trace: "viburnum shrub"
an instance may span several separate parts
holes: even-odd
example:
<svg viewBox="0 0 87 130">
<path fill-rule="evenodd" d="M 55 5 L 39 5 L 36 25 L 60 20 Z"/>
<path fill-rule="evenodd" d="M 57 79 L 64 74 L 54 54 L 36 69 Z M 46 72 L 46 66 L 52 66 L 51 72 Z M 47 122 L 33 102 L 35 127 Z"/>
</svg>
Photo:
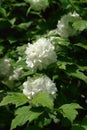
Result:
<svg viewBox="0 0 87 130">
<path fill-rule="evenodd" d="M 87 1 L 85 0 L 21 0 L 1 0 L 0 3 L 0 130 L 54 130 L 87 130 Z"/>
</svg>

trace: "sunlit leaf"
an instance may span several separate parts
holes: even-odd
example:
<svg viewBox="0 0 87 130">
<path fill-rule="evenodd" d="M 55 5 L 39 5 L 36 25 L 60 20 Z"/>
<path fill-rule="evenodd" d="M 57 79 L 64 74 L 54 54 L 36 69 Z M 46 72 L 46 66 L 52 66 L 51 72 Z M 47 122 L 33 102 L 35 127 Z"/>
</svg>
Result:
<svg viewBox="0 0 87 130">
<path fill-rule="evenodd" d="M 78 43 L 74 45 L 81 47 L 86 50 L 87 50 L 87 44 L 83 43 Z"/>
<path fill-rule="evenodd" d="M 87 29 L 87 21 L 83 20 L 77 20 L 79 21 L 75 21 L 72 26 L 77 30 L 82 31 L 85 29 Z"/>
<path fill-rule="evenodd" d="M 82 108 L 79 104 L 75 103 L 71 103 L 69 104 L 65 104 L 60 107 L 59 108 L 59 109 L 63 116 L 64 117 L 68 118 L 71 122 L 73 122 L 78 114 L 78 111 L 75 109 L 82 109 Z"/>
<path fill-rule="evenodd" d="M 18 126 L 20 126 L 24 125 L 27 121 L 31 122 L 39 117 L 43 112 L 40 110 L 41 111 L 37 110 L 39 111 L 35 111 L 35 109 L 31 109 L 31 107 L 27 106 L 23 106 L 25 107 L 22 107 L 16 110 L 15 113 L 16 116 L 12 121 L 10 130 L 12 130 Z"/>
<path fill-rule="evenodd" d="M 21 93 L 13 93 L 15 92 L 9 94 L 5 97 L 4 97 L 0 104 L 0 106 L 4 106 L 10 104 L 15 104 L 16 106 L 17 107 L 22 105 L 28 102 L 28 100 L 26 96 Z"/>
<path fill-rule="evenodd" d="M 37 106 L 41 106 L 46 107 L 50 109 L 53 109 L 53 105 L 54 106 L 52 97 L 50 97 L 49 93 L 42 92 L 38 94 L 32 99 L 31 103 Z"/>
</svg>

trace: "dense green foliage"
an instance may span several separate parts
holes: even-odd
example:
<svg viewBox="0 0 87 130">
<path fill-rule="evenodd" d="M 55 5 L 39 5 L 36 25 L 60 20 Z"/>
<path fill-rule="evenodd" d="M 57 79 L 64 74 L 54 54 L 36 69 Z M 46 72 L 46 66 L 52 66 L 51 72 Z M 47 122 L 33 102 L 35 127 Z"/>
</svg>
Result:
<svg viewBox="0 0 87 130">
<path fill-rule="evenodd" d="M 0 130 L 59 130 L 87 130 L 87 0 L 49 0 L 49 4 L 45 10 L 34 10 L 29 4 L 28 0 L 0 0 L 0 126 Z M 35 72 L 30 68 L 28 68 L 25 62 L 26 57 L 25 55 L 25 51 L 28 42 L 32 43 L 41 37 L 47 37 L 45 38 L 55 37 L 52 42 L 54 43 L 56 49 L 55 49 L 57 56 L 57 62 L 50 65 L 44 70 L 39 70 Z M 49 93 L 45 92 L 41 92 L 34 97 L 30 101 L 23 93 L 23 84 L 26 80 L 28 76 L 33 77 L 34 75 L 38 76 L 44 74 L 45 74 L 53 80 L 56 85 L 58 91 L 54 100 Z M 74 21 L 70 23 L 73 28 L 78 32 L 76 35 L 65 38 L 58 35 L 49 31 L 56 30 L 58 22 L 62 17 L 64 15 L 74 11 L 78 13 L 81 18 L 80 20 Z M 13 73 L 15 69 L 21 67 L 23 68 L 23 72 L 19 75 L 18 79 L 11 81 L 9 79 L 9 75 L 1 73 L 1 72 L 6 70 L 6 65 L 1 65 L 2 61 L 6 58 L 11 58 L 11 69 L 10 74 Z M 21 61 L 18 57 L 22 57 Z"/>
</svg>

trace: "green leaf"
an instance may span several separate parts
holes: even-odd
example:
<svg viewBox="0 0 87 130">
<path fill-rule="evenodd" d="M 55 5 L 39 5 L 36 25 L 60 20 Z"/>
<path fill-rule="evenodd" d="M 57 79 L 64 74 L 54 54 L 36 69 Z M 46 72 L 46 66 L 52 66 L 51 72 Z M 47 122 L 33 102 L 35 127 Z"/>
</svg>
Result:
<svg viewBox="0 0 87 130">
<path fill-rule="evenodd" d="M 74 45 L 81 47 L 86 50 L 87 50 L 87 44 L 83 43 L 78 43 Z"/>
<path fill-rule="evenodd" d="M 7 39 L 11 45 L 12 44 L 14 43 L 18 40 L 16 38 L 12 36 L 8 36 Z"/>
<path fill-rule="evenodd" d="M 70 76 L 83 80 L 86 84 L 87 82 L 87 77 L 84 73 L 80 71 L 78 67 L 73 64 L 71 65 L 67 65 L 67 72 L 66 73 Z"/>
<path fill-rule="evenodd" d="M 86 125 L 82 125 L 83 129 L 86 130 L 87 130 L 87 125 L 85 126 Z"/>
<path fill-rule="evenodd" d="M 87 130 L 87 115 L 80 124 L 74 124 L 72 128 L 69 130 Z"/>
<path fill-rule="evenodd" d="M 52 119 L 48 117 L 47 118 L 45 114 L 45 118 L 44 115 L 42 115 L 37 122 L 38 126 L 42 128 L 49 125 L 52 121 Z"/>
<path fill-rule="evenodd" d="M 60 107 L 59 108 L 60 113 L 64 116 L 63 117 L 69 118 L 68 119 L 72 122 L 73 122 L 78 114 L 78 113 L 76 109 L 82 109 L 82 108 L 79 104 L 75 103 L 71 103 L 69 104 L 65 104 Z"/>
<path fill-rule="evenodd" d="M 0 7 L 0 15 L 3 15 L 1 16 L 6 17 L 7 16 L 6 11 L 5 9 Z"/>
<path fill-rule="evenodd" d="M 31 103 L 36 106 L 41 106 L 46 107 L 50 109 L 53 109 L 54 104 L 53 103 L 53 99 L 49 94 L 45 92 L 42 92 L 38 94 L 32 99 Z"/>
<path fill-rule="evenodd" d="M 79 70 L 83 71 L 87 70 L 87 66 L 86 65 L 82 66 L 80 66 L 78 65 Z"/>
<path fill-rule="evenodd" d="M 87 116 L 85 116 L 82 121 L 81 126 L 85 129 L 83 130 L 87 130 Z"/>
<path fill-rule="evenodd" d="M 81 122 L 80 124 L 74 124 L 72 128 L 69 130 L 87 130 L 87 116 L 85 116 Z"/>
<path fill-rule="evenodd" d="M 15 104 L 16 106 L 17 107 L 22 105 L 28 102 L 29 100 L 28 99 L 24 94 L 20 93 L 17 93 L 13 92 L 15 93 L 10 93 L 5 97 L 3 99 L 0 104 L 0 106 L 4 106 L 8 104 Z"/>
<path fill-rule="evenodd" d="M 66 66 L 68 65 L 72 65 L 73 63 L 69 61 L 60 61 L 60 59 L 57 63 L 57 64 L 60 70 L 61 69 L 66 70 Z"/>
<path fill-rule="evenodd" d="M 31 70 L 28 71 L 23 73 L 20 77 L 21 78 L 34 74 L 35 73 Z"/>
<path fill-rule="evenodd" d="M 29 106 L 23 106 L 25 107 L 18 108 L 15 112 L 16 117 L 12 120 L 11 126 L 10 130 L 11 130 L 17 127 L 17 126 L 21 126 L 25 124 L 27 121 L 31 122 L 39 117 L 39 116 L 44 112 L 38 109 L 38 111 L 34 110 L 36 109 L 31 109 L 31 107 Z"/>
<path fill-rule="evenodd" d="M 56 112 L 52 113 L 48 113 L 50 118 L 51 119 L 52 119 L 54 123 L 56 123 L 60 122 L 60 119 L 58 119 L 57 114 Z"/>
<path fill-rule="evenodd" d="M 75 73 L 70 73 L 71 76 L 78 78 L 82 80 L 86 83 L 87 83 L 87 76 L 85 76 L 83 72 L 80 72 L 79 70 Z"/>
<path fill-rule="evenodd" d="M 16 21 L 16 18 L 15 17 L 9 20 L 9 21 L 13 26 Z"/>
<path fill-rule="evenodd" d="M 83 31 L 85 29 L 87 29 L 87 21 L 83 20 L 77 20 L 79 21 L 75 21 L 72 25 L 76 30 Z"/>
<path fill-rule="evenodd" d="M 28 27 L 33 23 L 31 22 L 27 22 L 25 23 L 21 23 L 15 27 L 17 27 L 17 29 L 21 29 L 25 30 L 29 28 Z"/>
</svg>

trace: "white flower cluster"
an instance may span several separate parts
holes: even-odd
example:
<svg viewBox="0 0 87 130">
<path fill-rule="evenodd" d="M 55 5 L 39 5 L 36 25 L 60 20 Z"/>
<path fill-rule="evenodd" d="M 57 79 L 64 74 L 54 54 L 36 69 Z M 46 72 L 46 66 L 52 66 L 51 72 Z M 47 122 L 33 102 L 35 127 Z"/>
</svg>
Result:
<svg viewBox="0 0 87 130">
<path fill-rule="evenodd" d="M 28 66 L 29 67 L 35 70 L 39 69 L 40 70 L 44 69 L 49 65 L 52 63 L 56 62 L 57 60 L 57 56 L 55 51 L 55 47 L 52 45 L 50 41 L 45 38 L 41 38 L 38 40 L 33 44 L 31 44 L 29 43 L 27 48 L 26 49 L 25 54 L 26 52 L 26 62 Z"/>
<path fill-rule="evenodd" d="M 12 71 L 11 60 L 8 58 L 4 58 L 6 59 L 1 59 L 0 62 L 0 74 L 3 78 L 4 75 L 6 77 L 10 75 Z"/>
<path fill-rule="evenodd" d="M 23 88 L 24 86 L 23 93 L 24 94 L 30 99 L 31 99 L 37 94 L 40 92 L 47 92 L 52 95 L 53 98 L 55 98 L 55 95 L 57 91 L 57 89 L 55 85 L 55 83 L 53 83 L 53 82 L 50 78 L 45 75 L 34 79 L 30 77 L 28 77 L 26 82 L 23 83 Z"/>
<path fill-rule="evenodd" d="M 66 37 L 67 39 L 67 37 L 75 35 L 77 32 L 78 31 L 74 29 L 70 24 L 72 22 L 80 19 L 82 18 L 78 15 L 80 14 L 77 14 L 75 11 L 74 13 L 70 13 L 66 15 L 65 15 L 58 21 L 57 28 L 57 33 L 62 37 Z"/>
<path fill-rule="evenodd" d="M 29 2 L 31 6 L 31 8 L 38 11 L 43 10 L 44 10 L 48 7 L 49 3 L 48 0 L 26 0 L 26 2 Z"/>
<path fill-rule="evenodd" d="M 16 79 L 17 80 L 18 80 L 23 71 L 23 69 L 24 68 L 21 67 L 17 68 L 11 71 L 13 72 L 10 74 L 9 75 L 7 78 L 2 81 L 2 83 L 3 83 L 9 87 L 11 88 L 15 86 L 14 84 Z"/>
<path fill-rule="evenodd" d="M 19 76 L 21 75 L 23 71 L 23 67 L 18 67 L 20 68 L 17 68 L 14 70 L 12 75 L 10 77 L 9 75 L 9 80 L 18 80 Z"/>
</svg>

